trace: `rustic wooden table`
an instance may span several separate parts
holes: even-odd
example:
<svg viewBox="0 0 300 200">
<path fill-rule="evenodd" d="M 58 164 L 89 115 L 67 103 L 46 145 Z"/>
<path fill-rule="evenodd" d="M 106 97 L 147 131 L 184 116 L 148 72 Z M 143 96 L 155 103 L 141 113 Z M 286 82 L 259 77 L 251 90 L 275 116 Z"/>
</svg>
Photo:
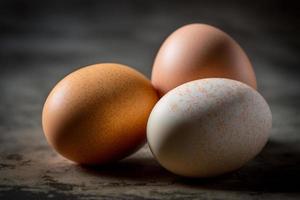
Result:
<svg viewBox="0 0 300 200">
<path fill-rule="evenodd" d="M 60 1 L 12 1 L 0 2 L 0 152 L 0 199 L 158 199 L 300 199 L 300 98 L 299 59 L 300 35 L 298 11 L 296 6 L 276 1 L 266 2 L 253 1 L 249 2 L 228 1 L 216 3 L 209 1 L 200 2 L 196 1 L 81 1 L 64 2 Z M 270 140 L 260 155 L 236 172 L 212 179 L 187 179 L 176 176 L 161 168 L 153 158 L 147 146 L 128 158 L 109 166 L 94 168 L 85 168 L 74 164 L 60 156 L 47 145 L 41 126 L 41 110 L 46 96 L 55 83 L 67 74 L 81 66 L 103 62 L 117 62 L 130 65 L 150 77 L 152 61 L 160 44 L 169 33 L 180 26 L 192 22 L 208 23 L 220 27 L 234 37 L 244 48 L 251 58 L 257 74 L 259 90 L 269 103 L 273 113 L 273 128 Z"/>
</svg>

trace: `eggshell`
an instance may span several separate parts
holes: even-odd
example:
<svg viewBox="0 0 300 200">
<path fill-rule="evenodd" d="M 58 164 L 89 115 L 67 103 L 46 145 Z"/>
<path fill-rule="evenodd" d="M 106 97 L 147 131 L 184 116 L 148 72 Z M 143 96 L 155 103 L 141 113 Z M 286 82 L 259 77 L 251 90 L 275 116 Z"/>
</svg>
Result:
<svg viewBox="0 0 300 200">
<path fill-rule="evenodd" d="M 236 80 L 243 82 L 256 89 L 256 78 L 251 64 L 247 56 L 240 46 L 228 35 L 222 31 L 214 27 L 203 24 L 192 24 L 181 27 L 168 37 L 162 45 L 158 52 L 153 65 L 152 78 L 152 83 L 159 92 L 161 96 L 170 90 L 186 82 L 203 78 L 213 78 L 217 77 L 222 78 L 227 78 Z"/>
<path fill-rule="evenodd" d="M 87 164 L 101 164 L 114 161 L 125 157 L 137 149 L 146 139 L 146 126 L 148 117 L 154 105 L 158 99 L 157 94 L 150 82 L 140 73 L 124 65 L 107 63 L 105 64 L 98 64 L 82 68 L 70 74 L 57 84 L 48 97 L 45 103 L 43 111 L 42 120 L 44 132 L 48 141 L 60 154 L 69 159 L 78 163 Z"/>
<path fill-rule="evenodd" d="M 220 78 L 209 78 L 186 83 L 172 90 L 160 99 L 152 111 L 149 118 L 147 128 L 147 136 L 149 145 L 153 154 L 161 165 L 170 171 L 176 174 L 189 177 L 209 177 L 218 175 L 235 170 L 241 167 L 248 161 L 255 157 L 261 151 L 268 139 L 272 124 L 272 119 L 271 112 L 268 105 L 264 99 L 257 91 L 246 85 L 238 81 Z"/>
</svg>

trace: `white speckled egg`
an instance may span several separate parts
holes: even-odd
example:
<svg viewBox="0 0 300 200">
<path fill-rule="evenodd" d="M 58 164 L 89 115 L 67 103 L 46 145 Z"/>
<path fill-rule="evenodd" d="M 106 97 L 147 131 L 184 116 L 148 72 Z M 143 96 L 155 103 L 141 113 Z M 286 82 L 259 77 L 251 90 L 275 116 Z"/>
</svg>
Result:
<svg viewBox="0 0 300 200">
<path fill-rule="evenodd" d="M 270 109 L 263 97 L 255 90 L 243 83 L 229 79 L 219 78 L 209 78 L 189 82 L 179 86 L 172 90 L 162 97 L 151 112 L 147 127 L 147 137 L 150 148 L 155 157 L 163 167 L 176 174 L 189 177 L 209 177 L 218 175 L 235 170 L 241 167 L 248 161 L 255 157 L 261 151 L 268 139 L 272 124 L 272 117 Z"/>
</svg>

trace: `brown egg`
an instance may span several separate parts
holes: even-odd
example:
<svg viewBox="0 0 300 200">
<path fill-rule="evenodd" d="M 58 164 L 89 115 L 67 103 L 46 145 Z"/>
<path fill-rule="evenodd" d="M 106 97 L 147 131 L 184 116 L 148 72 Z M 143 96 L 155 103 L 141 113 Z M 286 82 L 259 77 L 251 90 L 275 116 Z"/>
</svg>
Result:
<svg viewBox="0 0 300 200">
<path fill-rule="evenodd" d="M 98 64 L 82 68 L 70 74 L 56 85 L 49 95 L 45 103 L 43 110 L 42 120 L 44 132 L 48 141 L 60 154 L 69 159 L 78 163 L 87 164 L 103 164 L 121 159 L 133 152 L 145 142 L 146 134 L 146 124 L 151 111 L 158 98 L 155 90 L 148 79 L 135 70 L 123 65 L 117 64 Z"/>
<path fill-rule="evenodd" d="M 209 25 L 201 24 L 190 24 L 180 28 L 170 35 L 163 44 L 158 52 L 153 66 L 152 77 L 151 79 L 154 86 L 160 93 L 162 95 L 174 88 L 186 82 L 198 79 L 207 78 L 227 78 L 237 80 L 245 83 L 256 89 L 256 78 L 251 64 L 247 56 L 240 46 L 228 35 L 222 31 Z"/>
</svg>

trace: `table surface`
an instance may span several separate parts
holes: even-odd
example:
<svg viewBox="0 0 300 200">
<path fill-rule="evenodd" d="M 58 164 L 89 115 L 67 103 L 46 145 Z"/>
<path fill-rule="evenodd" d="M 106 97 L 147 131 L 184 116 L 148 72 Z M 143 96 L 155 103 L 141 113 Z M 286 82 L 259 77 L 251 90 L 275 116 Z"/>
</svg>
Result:
<svg viewBox="0 0 300 200">
<path fill-rule="evenodd" d="M 265 2 L 249 2 L 227 1 L 219 3 L 212 1 L 128 1 L 57 1 L 12 1 L 0 1 L 0 86 L 1 90 L 0 101 L 0 199 L 186 199 L 300 199 L 300 193 L 300 89 L 299 68 L 299 18 L 295 13 L 298 9 L 293 5 L 287 5 L 279 1 Z M 254 66 L 257 75 L 259 90 L 269 103 L 273 114 L 273 128 L 269 142 L 260 154 L 238 171 L 215 178 L 207 179 L 186 179 L 172 174 L 160 167 L 151 154 L 147 145 L 130 157 L 109 166 L 89 168 L 76 165 L 57 154 L 46 142 L 41 126 L 41 112 L 44 101 L 54 84 L 66 75 L 79 67 L 95 63 L 108 62 L 117 62 L 130 65 L 150 77 L 152 62 L 161 43 L 172 31 L 181 26 L 193 22 L 208 23 L 223 29 L 238 41 L 248 54 Z"/>
</svg>

